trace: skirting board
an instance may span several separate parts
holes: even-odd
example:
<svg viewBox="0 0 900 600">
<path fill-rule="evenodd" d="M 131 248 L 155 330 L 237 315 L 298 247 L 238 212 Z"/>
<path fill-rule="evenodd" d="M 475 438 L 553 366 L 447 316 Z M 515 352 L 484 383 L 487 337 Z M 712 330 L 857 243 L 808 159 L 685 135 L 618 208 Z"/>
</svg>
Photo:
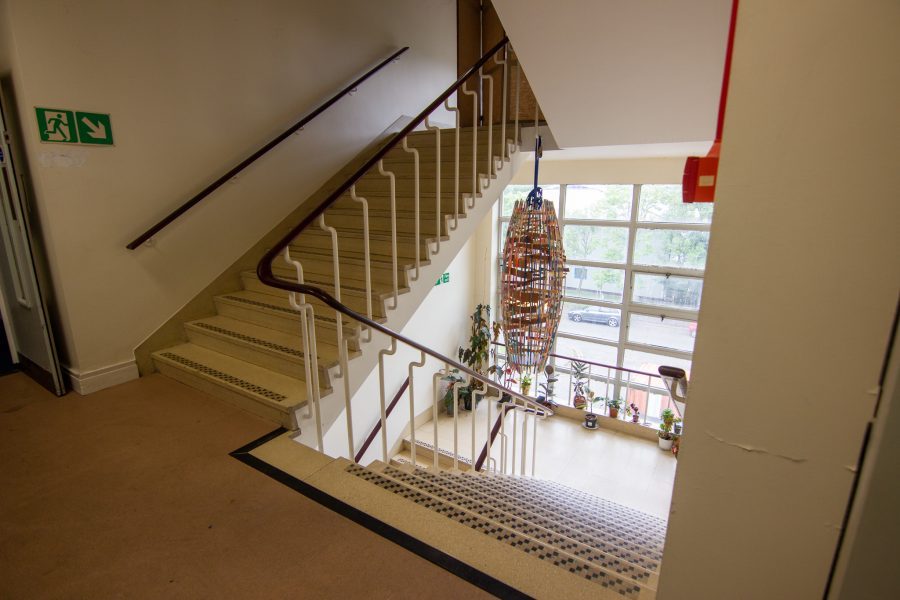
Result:
<svg viewBox="0 0 900 600">
<path fill-rule="evenodd" d="M 139 378 L 139 373 L 136 361 L 133 360 L 86 372 L 78 372 L 67 367 L 64 370 L 71 384 L 72 389 L 79 394 L 85 395 Z"/>
</svg>

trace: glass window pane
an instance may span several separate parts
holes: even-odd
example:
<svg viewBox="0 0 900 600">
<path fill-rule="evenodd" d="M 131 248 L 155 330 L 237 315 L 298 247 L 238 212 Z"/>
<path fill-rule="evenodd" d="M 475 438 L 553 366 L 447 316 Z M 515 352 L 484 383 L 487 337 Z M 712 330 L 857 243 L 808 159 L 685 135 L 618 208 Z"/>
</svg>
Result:
<svg viewBox="0 0 900 600">
<path fill-rule="evenodd" d="M 623 227 L 612 227 L 565 225 L 563 234 L 565 250 L 568 258 L 572 259 L 591 260 L 605 262 L 624 263 L 626 258 L 628 239 L 628 229 Z"/>
<path fill-rule="evenodd" d="M 626 350 L 625 353 L 623 366 L 630 369 L 647 372 L 654 374 L 658 374 L 658 367 L 665 365 L 684 369 L 689 377 L 690 373 L 691 361 L 683 359 L 659 355 L 647 352 L 631 350 Z M 640 376 L 632 375 L 632 381 L 647 384 L 647 377 L 640 378 Z M 659 380 L 653 377 L 652 385 L 659 385 Z"/>
<path fill-rule="evenodd" d="M 504 190 L 502 195 L 501 210 L 501 216 L 511 216 L 513 209 L 516 200 L 525 200 L 532 189 L 532 185 L 509 185 Z M 558 216 L 558 211 L 560 188 L 559 184 L 552 184 L 550 185 L 542 185 L 543 199 L 552 201 L 554 208 Z"/>
<path fill-rule="evenodd" d="M 633 193 L 633 185 L 568 185 L 566 189 L 566 219 L 629 220 Z"/>
<path fill-rule="evenodd" d="M 696 322 L 692 321 L 670 318 L 663 319 L 657 316 L 630 314 L 628 337 L 629 342 L 645 344 L 684 351 L 693 351 L 696 328 Z"/>
<path fill-rule="evenodd" d="M 558 331 L 617 342 L 619 338 L 619 328 L 621 321 L 621 311 L 617 309 L 585 305 L 571 302 L 563 302 L 563 312 Z"/>
<path fill-rule="evenodd" d="M 692 269 L 703 269 L 706 261 L 709 239 L 709 231 L 691 231 L 638 229 L 636 236 L 634 251 L 634 262 L 638 264 L 665 267 L 676 267 Z M 566 239 L 566 249 L 568 253 L 568 239 Z"/>
<path fill-rule="evenodd" d="M 608 365 L 616 365 L 618 349 L 612 345 L 584 341 L 570 338 L 561 335 L 557 337 L 555 353 L 562 356 L 570 357 L 587 360 Z M 556 359 L 559 365 L 564 363 L 563 359 Z"/>
<path fill-rule="evenodd" d="M 632 301 L 640 303 L 664 307 L 670 307 L 689 310 L 699 310 L 703 284 L 703 280 L 699 278 L 672 276 L 642 273 L 635 273 L 632 294 Z M 571 270 L 575 267 L 570 267 L 570 276 Z"/>
<path fill-rule="evenodd" d="M 501 221 L 501 231 L 498 246 L 498 253 L 502 256 L 506 238 L 507 231 L 509 226 L 509 221 Z"/>
<path fill-rule="evenodd" d="M 618 269 L 569 265 L 569 271 L 566 278 L 564 294 L 568 297 L 586 298 L 621 303 L 624 289 L 625 271 Z"/>
<path fill-rule="evenodd" d="M 638 216 L 638 221 L 651 222 L 692 223 L 711 223 L 713 208 L 712 203 L 683 203 L 682 198 L 682 185 L 656 185 L 646 184 L 641 186 Z"/>
</svg>

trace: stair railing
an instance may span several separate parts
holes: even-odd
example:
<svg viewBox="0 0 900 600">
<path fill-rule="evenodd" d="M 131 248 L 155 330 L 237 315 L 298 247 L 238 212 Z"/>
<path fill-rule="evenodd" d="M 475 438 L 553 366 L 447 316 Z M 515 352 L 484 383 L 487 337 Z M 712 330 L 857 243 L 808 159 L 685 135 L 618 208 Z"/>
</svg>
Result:
<svg viewBox="0 0 900 600">
<path fill-rule="evenodd" d="M 408 46 L 398 50 L 348 85 L 283 132 L 260 148 L 184 203 L 130 242 L 125 248 L 134 250 L 158 233 L 205 198 L 210 195 L 250 165 L 295 133 L 301 130 L 314 119 L 345 96 L 353 94 L 359 87 L 363 83 L 389 64 L 397 61 L 402 54 L 409 50 Z"/>
<path fill-rule="evenodd" d="M 367 302 L 364 315 L 341 302 L 340 237 L 326 222 L 325 211 L 346 194 L 361 205 L 364 250 L 365 294 L 369 300 L 372 296 L 370 218 L 369 204 L 357 189 L 358 182 L 367 174 L 376 173 L 387 179 L 390 213 L 389 265 L 392 271 L 392 308 L 396 308 L 399 294 L 396 173 L 399 149 L 404 158 L 410 155 L 413 160 L 414 195 L 412 199 L 415 223 L 413 242 L 416 246 L 414 270 L 418 279 L 422 264 L 439 244 L 444 225 L 451 230 L 474 204 L 482 189 L 496 173 L 496 158 L 502 164 L 518 147 L 521 137 L 517 110 L 512 124 L 514 140 L 506 140 L 509 65 L 513 65 L 516 78 L 516 108 L 520 89 L 518 63 L 510 60 L 509 40 L 505 37 L 459 77 L 456 81 L 311 211 L 300 223 L 289 231 L 264 255 L 257 267 L 257 275 L 263 283 L 289 292 L 290 305 L 301 314 L 301 339 L 305 366 L 308 403 L 307 415 L 315 419 L 317 448 L 324 452 L 321 394 L 317 378 L 319 366 L 315 343 L 317 324 L 331 320 L 323 310 L 333 310 L 339 361 L 339 371 L 344 383 L 347 457 L 358 461 L 362 454 L 356 453 L 348 372 L 349 341 L 361 338 L 362 330 L 368 333 L 366 341 L 371 341 L 373 331 L 382 334 L 390 340 L 390 346 L 379 351 L 380 415 L 383 459 L 388 460 L 385 396 L 384 359 L 397 352 L 399 345 L 417 350 L 420 360 L 408 363 L 410 416 L 409 427 L 415 461 L 415 373 L 429 357 L 467 377 L 466 385 L 478 387 L 476 394 L 509 397 L 503 413 L 511 411 L 542 418 L 551 415 L 552 411 L 517 391 L 505 387 L 449 357 L 384 326 L 374 318 L 371 302 Z M 461 130 L 460 102 L 465 95 L 475 95 L 472 125 L 471 188 L 467 193 L 460 193 L 463 159 L 460 155 L 460 133 L 456 135 L 453 160 L 453 226 L 443 207 L 441 189 L 441 150 L 440 129 L 434 125 L 433 113 L 444 106 L 454 116 L 456 133 Z M 421 243 L 420 210 L 420 151 L 425 147 L 411 144 L 410 134 L 422 128 L 435 131 L 435 202 L 437 217 L 435 237 L 425 239 L 425 258 L 417 251 Z M 305 280 L 302 261 L 303 247 L 291 245 L 302 234 L 314 225 L 328 235 L 333 263 L 333 283 L 324 287 Z M 484 66 L 493 59 L 502 69 L 502 111 L 499 140 L 495 141 L 493 133 L 493 77 L 484 74 Z M 477 115 L 477 106 L 488 106 L 487 121 L 481 124 L 487 129 L 486 157 L 479 158 L 478 128 L 485 115 Z M 440 372 L 433 376 L 435 393 L 432 402 L 436 442 Z M 488 80 L 486 104 L 465 86 Z M 276 276 L 274 265 L 279 259 L 292 269 L 293 279 Z M 456 467 L 461 457 L 457 434 L 452 451 Z M 458 402 L 454 402 L 454 429 L 458 432 Z M 473 417 L 472 456 L 475 460 L 475 421 Z M 454 400 L 458 400 L 459 386 L 453 386 Z M 524 445 L 527 426 L 523 425 L 521 438 Z M 438 464 L 438 451 L 434 449 L 434 464 Z M 479 174 L 480 165 L 487 170 Z"/>
</svg>

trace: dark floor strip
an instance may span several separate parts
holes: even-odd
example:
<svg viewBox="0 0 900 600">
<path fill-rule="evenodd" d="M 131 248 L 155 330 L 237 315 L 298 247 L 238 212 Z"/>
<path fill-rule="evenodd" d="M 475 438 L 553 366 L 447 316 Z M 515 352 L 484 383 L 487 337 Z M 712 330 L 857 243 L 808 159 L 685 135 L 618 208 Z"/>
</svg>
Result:
<svg viewBox="0 0 900 600">
<path fill-rule="evenodd" d="M 231 456 L 312 500 L 364 527 L 497 597 L 505 599 L 530 599 L 531 597 L 501 581 L 439 550 L 304 482 L 250 454 L 252 450 L 286 432 L 285 428 L 280 428 L 230 453 Z"/>
</svg>

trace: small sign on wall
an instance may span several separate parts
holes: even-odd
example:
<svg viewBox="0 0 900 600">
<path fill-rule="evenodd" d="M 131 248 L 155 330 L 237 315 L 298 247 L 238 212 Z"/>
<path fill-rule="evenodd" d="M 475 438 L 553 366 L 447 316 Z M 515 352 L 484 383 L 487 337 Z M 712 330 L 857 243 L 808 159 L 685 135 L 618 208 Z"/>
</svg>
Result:
<svg viewBox="0 0 900 600">
<path fill-rule="evenodd" d="M 449 272 L 445 272 L 437 279 L 435 284 L 434 285 L 436 286 L 444 284 L 449 284 L 450 282 L 450 276 Z"/>
<path fill-rule="evenodd" d="M 51 143 L 83 144 L 92 145 L 113 145 L 113 139 L 110 114 L 35 107 L 39 135 L 42 142 Z"/>
</svg>

